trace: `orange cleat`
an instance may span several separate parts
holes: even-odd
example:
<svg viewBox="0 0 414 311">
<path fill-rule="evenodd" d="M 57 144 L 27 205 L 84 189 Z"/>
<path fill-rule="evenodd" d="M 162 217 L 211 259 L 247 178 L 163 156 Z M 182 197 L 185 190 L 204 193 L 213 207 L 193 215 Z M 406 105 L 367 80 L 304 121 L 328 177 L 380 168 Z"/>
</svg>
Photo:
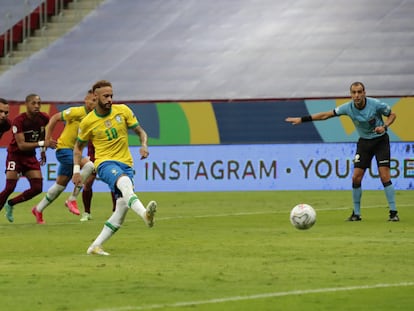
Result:
<svg viewBox="0 0 414 311">
<path fill-rule="evenodd" d="M 78 208 L 76 200 L 70 201 L 72 200 L 66 200 L 65 205 L 69 210 L 72 213 L 76 215 L 80 215 L 80 212 Z"/>
<path fill-rule="evenodd" d="M 36 218 L 36 222 L 39 224 L 45 224 L 45 220 L 44 222 L 42 215 L 43 217 L 42 212 L 37 211 L 36 206 L 34 208 L 33 206 L 32 213 L 35 217 Z"/>
</svg>

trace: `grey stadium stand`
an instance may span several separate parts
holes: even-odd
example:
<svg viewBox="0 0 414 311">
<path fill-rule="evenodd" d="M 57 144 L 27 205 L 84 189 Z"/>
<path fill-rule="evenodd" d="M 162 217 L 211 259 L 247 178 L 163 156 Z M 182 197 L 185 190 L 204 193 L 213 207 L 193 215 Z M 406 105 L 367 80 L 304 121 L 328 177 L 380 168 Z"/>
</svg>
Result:
<svg viewBox="0 0 414 311">
<path fill-rule="evenodd" d="M 402 96 L 414 94 L 414 0 L 296 0 L 288 1 L 266 0 L 226 0 L 216 1 L 194 0 L 107 0 L 68 33 L 47 48 L 42 50 L 0 75 L 1 97 L 22 100 L 28 93 L 36 92 L 46 101 L 81 101 L 87 89 L 98 79 L 107 79 L 113 82 L 116 100 L 188 100 L 209 99 L 347 97 L 349 84 L 357 79 L 366 83 L 368 94 L 374 96 Z"/>
</svg>

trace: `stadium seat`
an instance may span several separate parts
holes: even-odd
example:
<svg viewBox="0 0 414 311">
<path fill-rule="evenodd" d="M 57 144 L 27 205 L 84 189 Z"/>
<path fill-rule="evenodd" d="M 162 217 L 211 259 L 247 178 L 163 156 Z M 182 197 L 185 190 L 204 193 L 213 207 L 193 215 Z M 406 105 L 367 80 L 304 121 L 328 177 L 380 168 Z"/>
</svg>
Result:
<svg viewBox="0 0 414 311">
<path fill-rule="evenodd" d="M 4 55 L 4 44 L 5 40 L 4 35 L 0 35 L 0 57 L 3 57 Z"/>
<path fill-rule="evenodd" d="M 39 29 L 40 25 L 40 12 L 39 8 L 37 8 L 28 16 L 30 16 L 29 27 L 32 33 L 37 29 Z"/>
<path fill-rule="evenodd" d="M 13 38 L 13 44 L 17 44 L 23 41 L 23 23 L 24 22 L 20 21 L 12 27 Z"/>
<path fill-rule="evenodd" d="M 41 5 L 45 8 L 46 7 L 46 12 L 48 17 L 55 15 L 56 3 L 56 1 L 54 0 L 47 0 Z M 46 3 L 47 4 L 47 8 L 46 5 Z"/>
</svg>

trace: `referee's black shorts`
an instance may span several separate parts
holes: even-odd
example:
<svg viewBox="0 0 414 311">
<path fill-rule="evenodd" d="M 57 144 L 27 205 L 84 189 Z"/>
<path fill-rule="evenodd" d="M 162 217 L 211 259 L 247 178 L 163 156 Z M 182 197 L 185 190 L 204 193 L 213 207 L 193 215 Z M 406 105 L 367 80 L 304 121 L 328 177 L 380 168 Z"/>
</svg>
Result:
<svg viewBox="0 0 414 311">
<path fill-rule="evenodd" d="M 390 144 L 389 137 L 387 133 L 379 137 L 372 139 L 367 139 L 361 138 L 358 140 L 356 153 L 354 159 L 354 167 L 365 169 L 370 168 L 373 157 L 375 156 L 377 163 L 378 167 L 382 166 L 386 167 L 390 167 Z"/>
</svg>

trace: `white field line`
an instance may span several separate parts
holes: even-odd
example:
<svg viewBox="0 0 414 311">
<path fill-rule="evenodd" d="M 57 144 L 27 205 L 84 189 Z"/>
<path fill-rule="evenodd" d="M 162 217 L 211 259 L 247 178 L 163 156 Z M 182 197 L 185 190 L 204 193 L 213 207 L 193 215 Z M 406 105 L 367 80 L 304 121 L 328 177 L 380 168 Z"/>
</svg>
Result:
<svg viewBox="0 0 414 311">
<path fill-rule="evenodd" d="M 414 282 L 403 282 L 401 283 L 397 283 L 365 285 L 342 287 L 325 288 L 302 290 L 297 290 L 281 292 L 266 293 L 243 296 L 237 296 L 220 298 L 216 298 L 205 300 L 176 302 L 174 303 L 158 304 L 139 306 L 132 306 L 116 307 L 101 309 L 95 309 L 91 311 L 125 311 L 150 310 L 166 308 L 184 307 L 211 304 L 216 304 L 235 301 L 235 302 L 240 301 L 252 300 L 278 297 L 313 294 L 318 293 L 339 292 L 360 290 L 381 288 L 400 287 L 405 287 L 414 286 Z"/>
<path fill-rule="evenodd" d="M 162 217 L 156 217 L 156 222 L 161 221 L 179 219 L 209 218 L 218 217 L 246 216 L 253 215 L 285 214 L 289 212 L 285 210 L 268 210 L 266 211 L 259 211 L 227 213 L 208 214 L 202 215 L 181 215 Z M 77 217 L 76 221 L 60 222 L 54 222 L 48 223 L 46 215 L 45 221 L 47 226 L 55 226 L 70 225 L 77 224 L 82 225 L 82 224 Z M 322 211 L 351 210 L 351 207 L 345 207 L 341 208 L 315 208 L 316 211 Z M 367 209 L 380 208 L 384 209 L 387 207 L 376 205 L 370 206 L 364 206 L 363 209 Z M 14 226 L 18 225 L 22 227 L 31 226 L 36 223 L 33 220 L 33 223 L 17 224 L 15 222 Z M 4 224 L 0 224 L 0 228 L 6 228 L 12 225 L 7 222 Z M 130 217 L 125 220 L 125 223 L 136 222 L 136 220 Z M 399 204 L 398 207 L 409 207 L 414 206 L 411 204 Z M 107 219 L 100 221 L 103 222 Z M 93 222 L 97 222 L 94 219 Z M 109 219 L 109 213 L 108 216 Z"/>
<path fill-rule="evenodd" d="M 241 216 L 257 215 L 274 214 L 285 214 L 290 212 L 283 210 L 284 211 L 278 210 L 273 211 L 271 210 L 267 210 L 269 211 L 241 212 L 230 213 L 216 214 L 194 215 L 187 216 L 183 215 L 178 216 L 162 217 L 156 218 L 158 222 L 158 220 L 184 219 L 193 218 L 205 218 L 218 217 Z M 315 208 L 316 211 L 326 211 L 347 210 L 352 210 L 352 207 L 344 207 L 342 208 Z M 374 206 L 365 206 L 361 209 L 386 208 L 382 205 L 380 206 L 376 205 Z M 405 205 L 401 204 L 397 206 L 409 207 L 413 205 Z"/>
</svg>

